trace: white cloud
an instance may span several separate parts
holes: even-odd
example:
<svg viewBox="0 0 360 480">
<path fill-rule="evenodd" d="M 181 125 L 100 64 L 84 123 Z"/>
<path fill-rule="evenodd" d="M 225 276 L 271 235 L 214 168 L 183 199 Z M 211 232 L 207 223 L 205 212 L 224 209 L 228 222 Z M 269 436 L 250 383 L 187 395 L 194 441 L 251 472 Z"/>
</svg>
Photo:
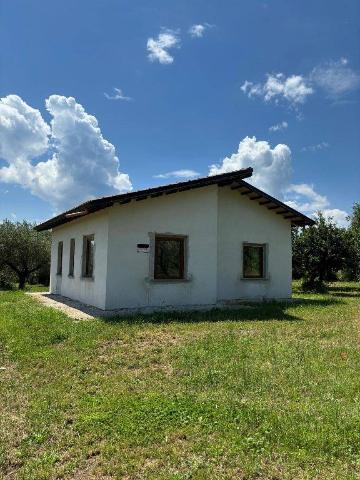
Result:
<svg viewBox="0 0 360 480">
<path fill-rule="evenodd" d="M 269 131 L 270 131 L 274 132 L 283 130 L 287 128 L 288 128 L 288 123 L 285 121 L 283 121 L 279 123 L 269 127 Z"/>
<path fill-rule="evenodd" d="M 104 92 L 104 96 L 109 100 L 116 100 L 131 101 L 132 99 L 131 97 L 127 96 L 125 96 L 122 90 L 122 89 L 114 87 L 113 89 L 114 93 L 113 95 L 107 94 L 109 93 Z"/>
<path fill-rule="evenodd" d="M 263 190 L 270 194 L 281 198 L 290 182 L 292 173 L 291 158 L 291 152 L 289 147 L 284 144 L 278 144 L 272 149 L 267 141 L 259 141 L 254 137 L 245 137 L 239 144 L 238 151 L 230 156 L 225 158 L 220 165 L 210 165 L 210 175 L 213 175 L 237 170 L 242 168 L 253 167 L 254 171 L 253 176 L 248 181 Z"/>
<path fill-rule="evenodd" d="M 301 105 L 318 89 L 323 89 L 329 97 L 335 98 L 339 98 L 347 93 L 360 87 L 360 74 L 349 67 L 347 58 L 341 58 L 338 60 L 332 60 L 323 63 L 315 67 L 310 73 L 306 74 L 291 75 L 287 76 L 282 73 L 270 74 L 266 75 L 266 81 L 256 83 L 246 80 L 240 88 L 249 98 L 254 97 L 260 97 L 266 102 L 272 101 L 277 105 L 281 101 L 289 104 L 293 107 Z"/>
<path fill-rule="evenodd" d="M 203 35 L 206 29 L 206 26 L 201 24 L 195 24 L 191 26 L 189 30 L 189 34 L 190 34 L 192 38 L 199 38 L 203 37 Z"/>
<path fill-rule="evenodd" d="M 190 27 L 188 31 L 188 32 L 192 38 L 202 38 L 206 30 L 216 27 L 214 25 L 206 22 L 202 24 L 195 24 Z"/>
<path fill-rule="evenodd" d="M 347 93 L 356 89 L 360 86 L 360 74 L 351 69 L 348 65 L 348 61 L 346 58 L 342 58 L 336 61 L 332 60 L 324 63 L 314 68 L 310 74 L 311 81 L 326 92 L 331 98 L 337 98 Z"/>
<path fill-rule="evenodd" d="M 330 205 L 328 198 L 316 192 L 313 185 L 305 184 L 291 184 L 287 191 L 287 197 L 292 199 L 285 200 L 286 204 L 295 209 L 303 212 L 313 217 L 318 211 L 322 211 L 322 212 L 326 218 L 332 218 L 337 225 L 343 227 L 348 225 L 347 216 L 348 218 L 348 212 L 338 209 L 334 209 L 328 208 Z"/>
<path fill-rule="evenodd" d="M 266 102 L 274 101 L 276 104 L 281 100 L 286 101 L 293 106 L 304 103 L 309 95 L 313 94 L 313 90 L 306 79 L 300 75 L 292 75 L 287 77 L 282 73 L 275 74 L 268 74 L 266 80 L 263 84 L 259 83 L 255 84 L 246 80 L 240 89 L 249 97 L 259 96 Z"/>
<path fill-rule="evenodd" d="M 339 226 L 343 227 L 347 227 L 349 224 L 348 216 L 349 216 L 347 212 L 339 209 L 326 209 L 322 212 L 326 218 L 330 218 Z"/>
<path fill-rule="evenodd" d="M 290 148 L 284 144 L 278 144 L 273 149 L 267 141 L 259 141 L 254 137 L 245 137 L 240 143 L 237 152 L 226 158 L 219 164 L 210 166 L 209 175 L 212 175 L 229 172 L 243 168 L 250 167 L 254 169 L 253 176 L 246 181 L 275 197 L 283 201 L 293 208 L 309 215 L 313 215 L 319 210 L 326 212 L 333 212 L 337 221 L 341 221 L 341 216 L 347 213 L 337 209 L 329 209 L 330 203 L 327 197 L 316 192 L 313 185 L 305 184 L 296 184 L 292 183 L 292 160 Z"/>
<path fill-rule="evenodd" d="M 119 172 L 119 162 L 114 146 L 103 137 L 96 118 L 88 114 L 74 98 L 55 95 L 51 95 L 46 101 L 46 107 L 52 118 L 49 126 L 43 119 L 39 111 L 29 106 L 19 96 L 11 95 L 0 100 L 0 157 L 7 162 L 8 166 L 0 168 L 0 182 L 16 183 L 29 190 L 35 195 L 51 203 L 58 209 L 101 195 L 111 194 L 116 190 L 121 192 L 132 188 L 128 175 Z M 46 153 L 47 158 L 43 159 Z"/>
<path fill-rule="evenodd" d="M 313 185 L 305 184 L 290 184 L 287 189 L 287 193 L 293 198 L 286 201 L 288 205 L 305 212 L 315 212 L 319 210 L 323 210 L 329 206 L 329 202 L 326 196 L 322 196 L 315 191 Z"/>
<path fill-rule="evenodd" d="M 178 178 L 194 178 L 199 176 L 200 174 L 197 172 L 193 170 L 189 169 L 181 169 L 179 170 L 173 171 L 162 174 L 154 175 L 154 178 L 158 178 L 165 179 L 173 177 Z"/>
<path fill-rule="evenodd" d="M 301 150 L 304 151 L 311 151 L 313 152 L 329 148 L 330 144 L 324 141 L 321 142 L 317 144 L 307 146 L 302 148 Z"/>
<path fill-rule="evenodd" d="M 149 38 L 147 42 L 148 57 L 151 62 L 158 61 L 162 64 L 173 64 L 174 58 L 169 54 L 168 50 L 171 48 L 180 47 L 180 40 L 178 36 L 178 32 L 173 30 L 167 29 L 163 29 L 161 33 L 158 35 L 157 39 Z"/>
<path fill-rule="evenodd" d="M 4 159 L 8 156 L 20 156 L 25 150 L 29 156 L 35 157 L 42 154 L 48 147 L 48 137 L 50 129 L 43 119 L 39 111 L 30 107 L 21 98 L 16 95 L 10 95 L 0 99 L 0 125 L 1 131 L 0 154 Z"/>
</svg>

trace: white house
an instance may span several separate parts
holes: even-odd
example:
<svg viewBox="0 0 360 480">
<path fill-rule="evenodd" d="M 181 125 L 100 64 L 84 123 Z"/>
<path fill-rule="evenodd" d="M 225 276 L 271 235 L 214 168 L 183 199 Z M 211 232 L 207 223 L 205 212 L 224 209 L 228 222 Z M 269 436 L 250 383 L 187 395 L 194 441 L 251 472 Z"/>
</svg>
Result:
<svg viewBox="0 0 360 480">
<path fill-rule="evenodd" d="M 52 229 L 51 276 L 50 291 L 104 309 L 140 309 L 164 307 L 189 307 L 222 305 L 246 299 L 288 299 L 291 295 L 291 225 L 313 224 L 312 220 L 243 180 L 252 175 L 252 168 L 229 173 L 88 201 L 37 226 L 37 230 Z"/>
</svg>

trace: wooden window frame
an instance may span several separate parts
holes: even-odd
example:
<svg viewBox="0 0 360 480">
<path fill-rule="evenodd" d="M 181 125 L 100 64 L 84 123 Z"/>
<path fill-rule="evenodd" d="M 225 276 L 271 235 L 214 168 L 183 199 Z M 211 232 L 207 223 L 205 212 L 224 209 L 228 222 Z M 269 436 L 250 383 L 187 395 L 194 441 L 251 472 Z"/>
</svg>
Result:
<svg viewBox="0 0 360 480">
<path fill-rule="evenodd" d="M 93 234 L 83 235 L 83 241 L 82 262 L 82 278 L 94 279 L 92 278 L 94 278 L 95 250 L 95 244 L 94 242 L 93 253 L 92 270 L 90 273 L 88 270 L 89 255 L 89 251 L 88 247 L 89 241 L 94 241 L 95 243 L 95 235 Z"/>
<path fill-rule="evenodd" d="M 242 278 L 245 280 L 267 280 L 267 266 L 268 248 L 267 244 L 263 243 L 244 242 L 242 245 Z M 260 248 L 262 251 L 262 276 L 249 276 L 245 274 L 245 260 L 244 262 L 245 257 L 244 253 L 246 247 Z"/>
<path fill-rule="evenodd" d="M 177 282 L 186 281 L 186 260 L 187 240 L 187 236 L 183 235 L 161 234 L 154 234 L 153 266 L 153 274 L 152 276 L 155 282 Z M 157 276 L 156 271 L 157 245 L 157 240 L 165 240 L 176 241 L 180 242 L 180 271 L 180 275 L 175 277 L 165 277 L 167 278 Z"/>
<path fill-rule="evenodd" d="M 68 276 L 72 278 L 74 277 L 75 259 L 75 247 L 76 243 L 75 242 L 75 238 L 71 238 L 70 240 L 69 253 L 69 269 Z"/>
<path fill-rule="evenodd" d="M 57 247 L 57 275 L 61 276 L 62 274 L 63 253 L 63 241 L 59 241 Z"/>
</svg>

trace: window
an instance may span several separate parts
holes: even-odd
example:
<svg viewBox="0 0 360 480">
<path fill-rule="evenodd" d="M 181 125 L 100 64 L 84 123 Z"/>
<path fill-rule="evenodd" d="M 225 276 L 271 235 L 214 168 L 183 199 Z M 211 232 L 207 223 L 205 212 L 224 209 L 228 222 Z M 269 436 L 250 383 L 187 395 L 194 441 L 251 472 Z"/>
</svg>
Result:
<svg viewBox="0 0 360 480">
<path fill-rule="evenodd" d="M 255 279 L 258 278 L 265 278 L 265 244 L 243 244 L 243 278 Z"/>
<path fill-rule="evenodd" d="M 184 261 L 185 237 L 169 236 L 163 236 L 157 235 L 155 238 L 155 247 L 154 270 L 154 279 L 158 279 L 163 280 L 167 279 L 171 280 L 180 279 L 184 279 Z"/>
<path fill-rule="evenodd" d="M 64 242 L 60 241 L 58 243 L 58 247 L 57 266 L 57 275 L 62 275 L 62 268 L 63 250 L 63 243 Z"/>
<path fill-rule="evenodd" d="M 88 235 L 83 237 L 83 246 L 82 269 L 82 277 L 93 277 L 94 263 L 94 247 L 95 249 L 94 234 Z"/>
<path fill-rule="evenodd" d="M 70 243 L 69 262 L 69 273 L 68 275 L 72 277 L 74 276 L 74 265 L 75 247 L 75 239 L 73 238 L 71 240 L 70 238 Z"/>
</svg>

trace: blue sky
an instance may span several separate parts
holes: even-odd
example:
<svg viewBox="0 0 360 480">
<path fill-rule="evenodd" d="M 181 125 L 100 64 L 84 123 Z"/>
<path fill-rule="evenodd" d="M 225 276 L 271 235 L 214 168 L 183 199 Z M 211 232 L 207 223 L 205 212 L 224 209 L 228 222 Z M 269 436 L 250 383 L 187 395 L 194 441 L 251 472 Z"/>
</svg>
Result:
<svg viewBox="0 0 360 480">
<path fill-rule="evenodd" d="M 354 201 L 360 201 L 360 80 L 359 31 L 360 5 L 357 0 L 329 1 L 173 1 L 71 1 L 14 0 L 3 3 L 0 30 L 1 59 L 0 96 L 0 218 L 42 220 L 88 198 L 175 181 L 246 166 L 254 167 L 254 183 L 309 214 L 320 208 L 333 215 L 342 224 Z"/>
</svg>

